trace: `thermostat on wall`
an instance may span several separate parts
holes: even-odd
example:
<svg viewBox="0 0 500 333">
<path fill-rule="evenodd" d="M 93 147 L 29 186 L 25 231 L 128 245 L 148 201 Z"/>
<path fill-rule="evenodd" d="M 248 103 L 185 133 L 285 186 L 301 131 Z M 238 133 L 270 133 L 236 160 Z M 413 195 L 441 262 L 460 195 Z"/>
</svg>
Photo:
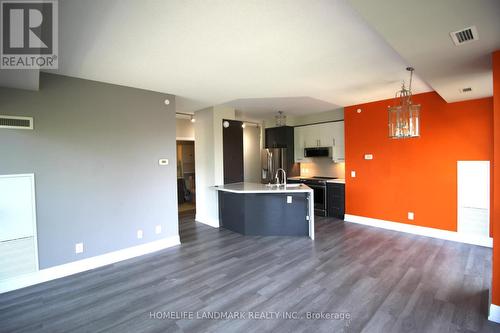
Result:
<svg viewBox="0 0 500 333">
<path fill-rule="evenodd" d="M 373 159 L 373 155 L 371 154 L 365 154 L 364 157 L 365 160 L 372 160 Z"/>
<path fill-rule="evenodd" d="M 169 163 L 168 159 L 159 159 L 159 165 L 168 165 Z"/>
</svg>

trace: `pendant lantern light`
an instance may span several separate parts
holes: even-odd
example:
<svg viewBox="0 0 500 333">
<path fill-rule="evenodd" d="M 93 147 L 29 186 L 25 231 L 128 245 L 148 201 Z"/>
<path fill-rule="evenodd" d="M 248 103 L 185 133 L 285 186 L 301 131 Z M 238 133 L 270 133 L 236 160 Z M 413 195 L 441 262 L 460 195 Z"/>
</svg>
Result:
<svg viewBox="0 0 500 333">
<path fill-rule="evenodd" d="M 420 114 L 421 104 L 412 104 L 412 94 L 411 87 L 414 68 L 408 67 L 405 69 L 410 72 L 410 80 L 408 90 L 405 86 L 404 81 L 400 91 L 396 92 L 394 105 L 388 107 L 388 121 L 389 137 L 396 139 L 412 138 L 420 136 Z"/>
</svg>

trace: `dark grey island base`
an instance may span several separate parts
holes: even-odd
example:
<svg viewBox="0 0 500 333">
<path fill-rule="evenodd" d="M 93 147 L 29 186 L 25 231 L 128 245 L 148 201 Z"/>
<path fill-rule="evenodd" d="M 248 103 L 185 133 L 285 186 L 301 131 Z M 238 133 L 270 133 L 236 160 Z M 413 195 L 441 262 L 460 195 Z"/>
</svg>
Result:
<svg viewBox="0 0 500 333">
<path fill-rule="evenodd" d="M 284 188 L 269 188 L 264 185 L 249 183 L 237 183 L 218 188 L 219 212 L 219 220 L 220 226 L 226 229 L 246 235 L 273 236 L 304 236 L 314 238 L 314 233 L 310 231 L 314 229 L 314 219 L 311 215 L 310 199 L 313 194 L 311 189 L 305 186 Z"/>
</svg>

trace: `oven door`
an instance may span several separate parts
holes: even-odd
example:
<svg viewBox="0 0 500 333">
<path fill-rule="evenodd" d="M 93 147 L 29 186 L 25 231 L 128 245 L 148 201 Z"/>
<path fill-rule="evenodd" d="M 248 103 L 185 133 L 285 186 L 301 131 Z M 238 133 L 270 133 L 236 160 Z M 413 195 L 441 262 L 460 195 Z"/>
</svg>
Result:
<svg viewBox="0 0 500 333">
<path fill-rule="evenodd" d="M 315 214 L 323 216 L 326 216 L 326 203 L 327 199 L 326 194 L 326 186 L 322 185 L 304 183 L 308 186 L 313 190 L 314 194 L 314 206 Z"/>
</svg>

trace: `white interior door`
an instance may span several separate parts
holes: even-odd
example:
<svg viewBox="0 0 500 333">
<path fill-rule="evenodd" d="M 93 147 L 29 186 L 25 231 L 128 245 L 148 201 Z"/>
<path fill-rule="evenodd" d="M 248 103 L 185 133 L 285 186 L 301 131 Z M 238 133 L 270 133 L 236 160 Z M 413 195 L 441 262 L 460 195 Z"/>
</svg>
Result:
<svg viewBox="0 0 500 333">
<path fill-rule="evenodd" d="M 34 175 L 0 175 L 0 242 L 29 237 L 33 237 L 35 233 L 34 193 Z"/>
<path fill-rule="evenodd" d="M 476 237 L 489 237 L 489 230 L 490 222 L 489 218 L 490 208 L 490 161 L 457 161 L 457 182 L 458 186 L 457 190 L 458 196 L 458 219 L 457 224 L 459 233 L 461 233 Z"/>
</svg>

